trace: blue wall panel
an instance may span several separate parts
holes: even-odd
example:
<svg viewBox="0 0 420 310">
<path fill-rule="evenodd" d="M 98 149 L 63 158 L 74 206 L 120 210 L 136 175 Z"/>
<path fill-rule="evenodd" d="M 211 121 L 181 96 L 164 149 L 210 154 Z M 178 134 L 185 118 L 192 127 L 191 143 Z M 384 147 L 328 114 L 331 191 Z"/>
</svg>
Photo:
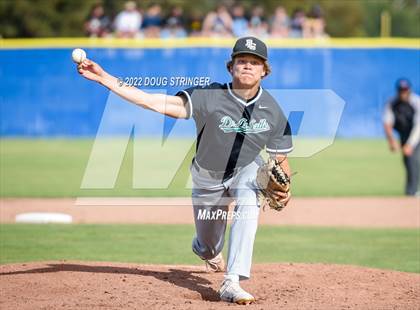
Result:
<svg viewBox="0 0 420 310">
<path fill-rule="evenodd" d="M 419 91 L 420 49 L 380 48 L 312 48 L 290 49 L 274 48 L 270 50 L 270 61 L 273 73 L 262 82 L 267 89 L 331 89 L 346 102 L 338 132 L 339 137 L 382 137 L 381 112 L 385 101 L 394 94 L 394 83 L 397 78 L 404 76 L 411 80 L 415 91 Z M 94 136 L 99 126 L 109 93 L 105 88 L 80 77 L 70 59 L 71 49 L 27 49 L 7 50 L 0 50 L 0 92 L 1 96 L 0 115 L 0 136 L 32 136 L 36 137 L 69 136 Z M 213 81 L 227 82 L 230 77 L 225 68 L 225 64 L 230 54 L 230 49 L 224 48 L 136 49 L 126 49 L 98 48 L 86 50 L 90 58 L 99 63 L 112 74 L 123 77 L 145 77 L 208 76 Z M 152 135 L 162 135 L 162 126 L 156 124 L 156 119 L 145 112 L 144 125 Z M 166 87 L 155 87 L 173 94 L 182 87 Z M 194 135 L 193 126 L 187 126 L 185 135 Z M 323 104 L 314 98 L 314 104 Z M 289 106 L 293 106 L 293 102 L 288 102 Z"/>
</svg>

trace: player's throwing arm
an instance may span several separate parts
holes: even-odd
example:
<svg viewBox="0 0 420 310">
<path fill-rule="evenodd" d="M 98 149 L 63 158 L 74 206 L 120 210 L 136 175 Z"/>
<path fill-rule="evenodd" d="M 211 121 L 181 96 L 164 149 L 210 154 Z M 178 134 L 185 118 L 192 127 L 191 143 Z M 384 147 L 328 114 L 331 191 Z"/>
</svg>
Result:
<svg viewBox="0 0 420 310">
<path fill-rule="evenodd" d="M 99 83 L 126 100 L 147 109 L 152 110 L 171 117 L 178 118 L 187 118 L 188 114 L 183 97 L 177 96 L 173 96 L 162 94 L 150 94 L 143 91 L 132 86 L 121 84 L 117 78 L 108 73 L 98 64 L 91 60 L 86 58 L 86 54 L 80 54 L 79 50 L 84 51 L 80 49 L 76 49 L 72 54 L 74 62 L 78 63 L 77 70 L 85 78 Z"/>
</svg>

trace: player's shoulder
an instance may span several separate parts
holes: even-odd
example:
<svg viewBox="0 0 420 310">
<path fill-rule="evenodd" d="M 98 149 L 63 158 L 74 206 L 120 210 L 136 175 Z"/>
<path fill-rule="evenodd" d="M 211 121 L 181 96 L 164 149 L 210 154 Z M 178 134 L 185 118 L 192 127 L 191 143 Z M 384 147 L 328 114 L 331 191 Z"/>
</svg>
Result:
<svg viewBox="0 0 420 310">
<path fill-rule="evenodd" d="M 262 86 L 261 89 L 261 99 L 266 101 L 269 102 L 273 103 L 277 103 L 276 99 L 265 89 Z"/>
<path fill-rule="evenodd" d="M 217 83 L 218 82 L 213 82 L 213 83 L 202 85 L 198 85 L 190 87 L 187 88 L 180 91 L 178 91 L 176 95 L 183 95 L 187 94 L 191 96 L 200 96 L 205 98 L 211 94 L 214 93 L 214 90 L 221 89 L 223 88 L 223 84 Z"/>
<path fill-rule="evenodd" d="M 415 107 L 413 108 L 420 109 L 420 96 L 414 93 L 411 93 L 409 99 L 410 103 Z"/>
<path fill-rule="evenodd" d="M 278 101 L 274 98 L 272 94 L 265 89 L 264 88 L 260 88 L 262 89 L 260 98 L 259 103 L 270 107 L 271 109 L 277 113 L 282 113 L 282 110 Z"/>
<path fill-rule="evenodd" d="M 221 90 L 227 89 L 226 88 L 225 84 L 223 84 L 216 82 L 214 82 L 207 85 L 199 86 L 201 87 L 196 87 L 192 90 L 196 92 L 196 94 L 197 94 L 204 99 L 209 100 L 213 100 Z"/>
<path fill-rule="evenodd" d="M 385 107 L 387 108 L 391 108 L 396 105 L 399 101 L 398 102 L 398 97 L 396 96 L 391 96 L 393 97 L 389 97 L 385 102 Z"/>
<path fill-rule="evenodd" d="M 202 87 L 202 89 L 218 90 L 221 89 L 227 89 L 227 85 L 225 84 L 224 84 L 217 82 L 213 82 L 209 84 Z"/>
</svg>

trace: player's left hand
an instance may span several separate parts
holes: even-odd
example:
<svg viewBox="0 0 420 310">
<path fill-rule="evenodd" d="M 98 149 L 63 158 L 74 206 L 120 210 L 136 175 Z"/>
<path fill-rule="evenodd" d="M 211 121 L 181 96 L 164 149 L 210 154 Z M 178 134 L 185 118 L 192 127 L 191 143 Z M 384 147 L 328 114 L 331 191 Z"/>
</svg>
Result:
<svg viewBox="0 0 420 310">
<path fill-rule="evenodd" d="M 413 153 L 413 147 L 411 145 L 407 144 L 405 144 L 402 149 L 403 154 L 406 156 L 411 156 Z"/>
<path fill-rule="evenodd" d="M 260 166 L 258 169 L 256 177 L 256 184 L 259 190 L 258 193 L 258 200 L 259 204 L 263 209 L 267 206 L 277 211 L 281 211 L 286 206 L 289 201 L 291 196 L 290 191 L 290 177 L 283 168 L 278 160 L 270 157 L 267 162 Z"/>
</svg>

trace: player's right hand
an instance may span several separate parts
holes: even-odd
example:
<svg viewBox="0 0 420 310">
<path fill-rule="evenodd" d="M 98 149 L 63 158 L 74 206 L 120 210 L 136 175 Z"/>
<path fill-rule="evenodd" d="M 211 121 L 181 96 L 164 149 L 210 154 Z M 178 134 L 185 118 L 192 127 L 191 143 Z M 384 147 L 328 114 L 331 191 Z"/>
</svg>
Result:
<svg viewBox="0 0 420 310">
<path fill-rule="evenodd" d="M 105 71 L 96 63 L 88 59 L 85 59 L 84 61 L 77 66 L 78 72 L 84 77 L 90 80 L 92 80 L 98 82 L 105 76 Z"/>
</svg>

